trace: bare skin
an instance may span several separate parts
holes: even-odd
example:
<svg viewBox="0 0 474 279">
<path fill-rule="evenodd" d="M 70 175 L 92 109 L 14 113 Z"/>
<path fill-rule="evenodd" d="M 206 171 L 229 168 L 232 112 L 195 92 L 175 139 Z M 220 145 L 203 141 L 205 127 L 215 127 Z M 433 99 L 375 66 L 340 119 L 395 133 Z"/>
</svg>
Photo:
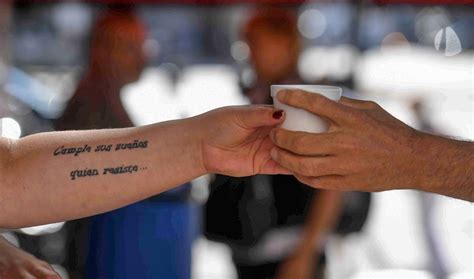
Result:
<svg viewBox="0 0 474 279">
<path fill-rule="evenodd" d="M 408 126 L 391 115 L 374 102 L 342 98 L 339 103 L 330 100 L 318 94 L 312 94 L 298 90 L 287 90 L 278 94 L 278 99 L 285 104 L 304 109 L 328 120 L 330 124 L 329 132 L 317 134 L 287 131 L 278 127 L 271 132 L 271 137 L 276 146 L 272 151 L 272 158 L 282 166 L 293 172 L 300 181 L 313 187 L 318 188 L 339 190 L 380 191 L 395 189 L 414 189 L 431 192 L 469 201 L 474 201 L 474 143 L 450 139 L 420 132 Z"/>
<path fill-rule="evenodd" d="M 275 108 L 269 106 L 243 106 L 222 108 L 188 119 L 166 122 L 142 127 L 118 129 L 59 132 L 38 134 L 15 140 L 0 138 L 0 228 L 17 228 L 74 219 L 104 212 L 126 205 L 159 193 L 208 173 L 217 173 L 232 176 L 247 176 L 260 173 L 266 174 L 289 173 L 270 158 L 270 151 L 273 145 L 268 134 L 272 127 L 279 124 L 285 116 L 279 112 L 280 119 L 274 119 Z M 90 146 L 89 151 L 83 146 Z"/>
<path fill-rule="evenodd" d="M 60 277 L 49 264 L 36 258 L 33 256 L 15 247 L 9 243 L 2 237 L 0 235 L 0 279 L 7 278 L 32 278 L 55 279 L 59 279 Z"/>
<path fill-rule="evenodd" d="M 320 257 L 321 248 L 321 244 L 330 233 L 336 222 L 338 221 L 342 205 L 342 196 L 339 191 L 325 190 L 315 197 L 311 205 L 311 209 L 305 225 L 302 238 L 292 256 L 282 264 L 278 271 L 276 279 L 290 279 L 292 278 L 311 279 L 316 272 L 315 267 L 316 257 Z M 315 253 L 315 246 L 317 246 L 316 253 Z"/>
</svg>

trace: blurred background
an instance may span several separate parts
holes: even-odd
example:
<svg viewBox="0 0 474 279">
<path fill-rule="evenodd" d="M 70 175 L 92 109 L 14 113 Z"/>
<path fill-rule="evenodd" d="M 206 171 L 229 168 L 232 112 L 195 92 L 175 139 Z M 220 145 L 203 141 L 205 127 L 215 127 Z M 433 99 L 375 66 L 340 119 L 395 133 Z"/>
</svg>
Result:
<svg viewBox="0 0 474 279">
<path fill-rule="evenodd" d="M 268 102 L 269 85 L 273 83 L 313 83 L 343 86 L 343 95 L 355 98 L 375 100 L 391 113 L 413 127 L 466 140 L 474 140 L 474 7 L 467 1 L 451 1 L 450 5 L 403 4 L 398 1 L 234 1 L 38 1 L 7 1 L 0 3 L 0 134 L 5 137 L 18 138 L 40 132 L 56 130 L 119 127 L 141 125 L 193 116 L 221 106 Z M 64 278 L 267 278 L 256 274 L 257 266 L 276 271 L 279 265 L 268 267 L 268 263 L 284 263 L 292 254 L 291 249 L 301 237 L 301 229 L 315 214 L 307 214 L 309 206 L 290 214 L 296 221 L 270 221 L 283 214 L 279 209 L 297 206 L 298 199 L 290 199 L 283 205 L 278 203 L 278 192 L 235 192 L 236 181 L 226 185 L 216 185 L 220 178 L 208 175 L 174 190 L 108 214 L 83 220 L 1 232 L 5 237 L 17 246 L 52 264 Z M 318 273 L 313 278 L 474 278 L 474 209 L 472 203 L 411 191 L 391 191 L 372 194 L 348 193 L 341 196 L 343 206 L 331 215 L 335 221 L 330 234 L 317 238 Z M 216 216 L 211 197 L 223 194 L 229 198 L 228 207 Z M 257 176 L 251 185 L 265 185 Z M 215 189 L 234 189 L 222 194 Z M 245 219 L 253 214 L 261 220 Z M 245 276 L 244 270 L 253 273 L 254 277 Z"/>
</svg>

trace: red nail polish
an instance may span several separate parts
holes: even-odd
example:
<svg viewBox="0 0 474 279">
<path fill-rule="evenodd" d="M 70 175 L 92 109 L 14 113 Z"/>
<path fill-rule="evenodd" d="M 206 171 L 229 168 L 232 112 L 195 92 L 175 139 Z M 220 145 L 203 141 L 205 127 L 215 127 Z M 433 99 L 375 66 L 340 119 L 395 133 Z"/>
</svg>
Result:
<svg viewBox="0 0 474 279">
<path fill-rule="evenodd" d="M 279 111 L 275 111 L 272 115 L 273 118 L 277 120 L 281 118 L 283 115 L 283 111 L 281 110 L 277 110 Z"/>
</svg>

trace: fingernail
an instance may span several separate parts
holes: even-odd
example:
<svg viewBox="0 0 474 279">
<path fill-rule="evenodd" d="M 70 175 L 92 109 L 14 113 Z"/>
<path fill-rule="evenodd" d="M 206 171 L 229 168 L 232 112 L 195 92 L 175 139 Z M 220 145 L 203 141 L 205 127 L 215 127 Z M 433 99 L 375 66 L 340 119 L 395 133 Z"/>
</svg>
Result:
<svg viewBox="0 0 474 279">
<path fill-rule="evenodd" d="M 277 110 L 279 111 L 275 111 L 272 115 L 273 118 L 277 120 L 281 119 L 283 115 L 283 110 Z"/>
<path fill-rule="evenodd" d="M 274 148 L 273 147 L 270 153 L 272 159 L 275 160 L 277 159 L 278 155 L 278 153 L 276 149 Z"/>
</svg>

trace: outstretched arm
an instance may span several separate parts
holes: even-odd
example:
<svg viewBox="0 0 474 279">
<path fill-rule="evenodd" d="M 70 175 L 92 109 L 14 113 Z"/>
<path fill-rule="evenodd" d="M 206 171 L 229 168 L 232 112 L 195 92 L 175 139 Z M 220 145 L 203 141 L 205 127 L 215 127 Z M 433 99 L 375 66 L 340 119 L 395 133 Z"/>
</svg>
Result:
<svg viewBox="0 0 474 279">
<path fill-rule="evenodd" d="M 278 93 L 278 99 L 283 103 L 309 111 L 329 120 L 330 125 L 328 133 L 314 134 L 289 131 L 277 128 L 272 133 L 272 138 L 278 148 L 274 149 L 272 158 L 286 168 L 294 172 L 297 178 L 304 183 L 319 188 L 344 190 L 377 191 L 408 188 L 432 192 L 474 202 L 474 143 L 450 139 L 423 133 L 408 126 L 391 115 L 374 102 L 342 98 L 339 104 L 318 94 L 311 94 L 297 90 Z"/>
<path fill-rule="evenodd" d="M 78 218 L 111 210 L 137 201 L 164 191 L 207 173 L 212 172 L 236 176 L 252 175 L 256 173 L 277 173 L 285 171 L 271 160 L 269 152 L 272 146 L 268 133 L 272 126 L 279 124 L 282 120 L 271 117 L 274 111 L 272 107 L 249 107 L 245 106 L 219 109 L 188 119 L 161 123 L 142 127 L 121 129 L 59 132 L 38 134 L 17 140 L 0 139 L 0 227 L 15 228 Z"/>
</svg>

